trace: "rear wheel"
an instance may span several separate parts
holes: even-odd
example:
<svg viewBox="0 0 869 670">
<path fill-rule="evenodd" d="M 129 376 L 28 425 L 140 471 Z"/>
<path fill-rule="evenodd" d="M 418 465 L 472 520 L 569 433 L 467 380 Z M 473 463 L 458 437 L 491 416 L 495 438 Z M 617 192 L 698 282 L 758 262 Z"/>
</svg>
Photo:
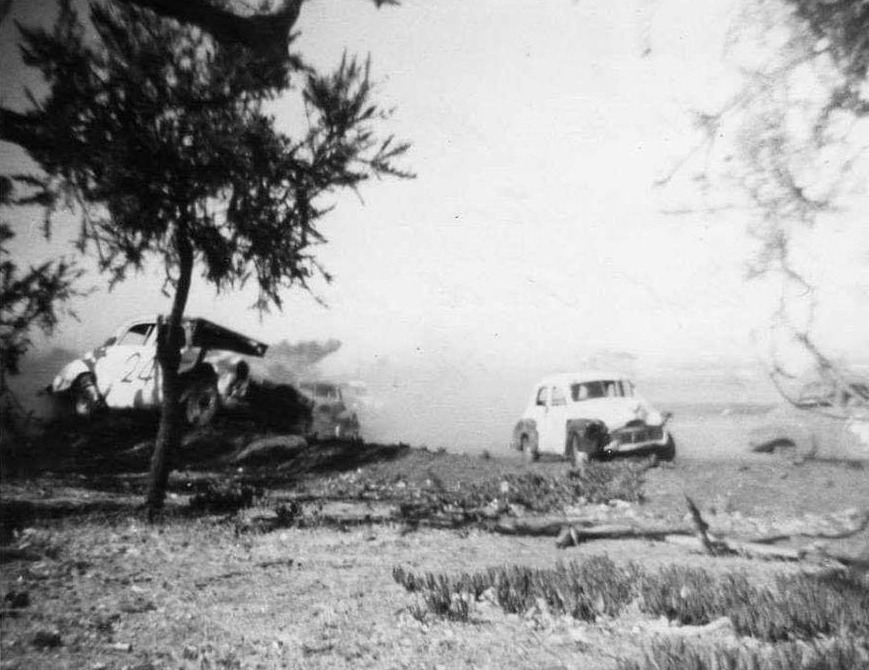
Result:
<svg viewBox="0 0 869 670">
<path fill-rule="evenodd" d="M 95 378 L 90 374 L 85 374 L 78 378 L 75 382 L 72 388 L 73 410 L 76 416 L 82 418 L 87 419 L 92 418 L 102 405 L 102 399 L 96 385 Z"/>
<path fill-rule="evenodd" d="M 198 377 L 188 382 L 181 399 L 185 420 L 189 426 L 200 427 L 208 425 L 214 418 L 219 408 L 220 403 L 216 379 L 209 377 Z"/>
</svg>

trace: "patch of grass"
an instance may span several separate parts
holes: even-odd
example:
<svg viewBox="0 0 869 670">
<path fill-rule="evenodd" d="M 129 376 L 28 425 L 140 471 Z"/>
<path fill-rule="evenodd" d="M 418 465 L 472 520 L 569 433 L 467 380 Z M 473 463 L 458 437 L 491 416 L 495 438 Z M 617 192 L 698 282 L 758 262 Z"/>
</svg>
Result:
<svg viewBox="0 0 869 670">
<path fill-rule="evenodd" d="M 717 578 L 703 569 L 669 566 L 650 573 L 633 564 L 621 567 L 604 555 L 579 563 L 558 564 L 554 569 L 537 569 L 521 566 L 491 568 L 484 572 L 453 576 L 432 574 L 416 575 L 397 566 L 393 571 L 394 580 L 411 592 L 419 593 L 435 615 L 448 612 L 455 595 L 473 601 L 491 589 L 493 601 L 508 613 L 524 614 L 542 601 L 552 615 L 568 615 L 584 621 L 592 621 L 600 615 L 617 616 L 636 599 L 641 611 L 686 625 L 705 625 L 721 617 L 730 617 L 738 634 L 770 642 L 806 640 L 845 635 L 869 636 L 869 586 L 865 578 L 849 575 L 821 579 L 804 575 L 779 575 L 773 587 L 755 587 L 744 573 L 730 573 Z"/>
<path fill-rule="evenodd" d="M 457 580 L 447 576 L 428 573 L 420 577 L 404 570 L 399 565 L 393 568 L 393 577 L 395 581 L 405 587 L 408 591 L 420 593 L 426 609 L 414 605 L 410 610 L 412 616 L 419 621 L 423 622 L 427 611 L 439 617 L 455 621 L 468 621 L 470 614 L 469 600 L 482 594 L 485 588 L 479 589 L 485 580 L 480 576 L 461 575 Z"/>
<path fill-rule="evenodd" d="M 642 659 L 619 660 L 617 670 L 708 670 L 714 668 L 733 670 L 852 670 L 869 667 L 869 639 L 846 637 L 829 640 L 822 640 L 808 644 L 803 642 L 790 642 L 761 646 L 727 646 L 715 645 L 694 640 L 674 639 L 657 639 L 647 647 Z"/>
<path fill-rule="evenodd" d="M 209 480 L 200 485 L 200 490 L 192 496 L 188 504 L 190 511 L 212 513 L 232 513 L 252 506 L 257 498 L 262 497 L 263 491 L 257 487 L 233 481 L 215 481 Z"/>
<path fill-rule="evenodd" d="M 593 503 L 605 503 L 616 499 L 631 502 L 643 502 L 643 473 L 649 468 L 646 462 L 626 461 L 607 463 L 593 462 L 588 466 L 582 469 L 572 470 L 568 473 L 568 480 L 574 491 Z"/>
<path fill-rule="evenodd" d="M 593 558 L 583 563 L 558 564 L 553 570 L 543 570 L 520 566 L 506 566 L 475 573 L 463 573 L 456 576 L 428 573 L 417 575 L 398 566 L 393 569 L 393 579 L 411 593 L 419 593 L 433 614 L 458 619 L 453 614 L 457 597 L 465 606 L 489 591 L 493 600 L 507 613 L 524 614 L 543 600 L 552 615 L 567 614 L 581 620 L 592 621 L 599 615 L 616 616 L 634 596 L 633 584 L 636 580 L 637 568 L 631 564 L 625 568 L 619 567 L 606 556 Z"/>
<path fill-rule="evenodd" d="M 603 503 L 618 499 L 630 502 L 642 502 L 643 473 L 647 469 L 642 463 L 624 461 L 608 463 L 596 462 L 581 471 L 562 472 L 556 475 L 532 472 L 506 473 L 494 476 L 488 471 L 473 479 L 459 479 L 449 470 L 449 476 L 432 461 L 420 469 L 415 478 L 406 472 L 384 475 L 362 470 L 319 481 L 310 493 L 334 499 L 386 500 L 411 506 L 419 517 L 439 511 L 470 512 L 492 505 L 520 505 L 536 512 L 561 511 L 567 506 L 580 502 Z M 454 470 L 459 466 L 479 464 L 482 460 L 455 457 Z"/>
</svg>

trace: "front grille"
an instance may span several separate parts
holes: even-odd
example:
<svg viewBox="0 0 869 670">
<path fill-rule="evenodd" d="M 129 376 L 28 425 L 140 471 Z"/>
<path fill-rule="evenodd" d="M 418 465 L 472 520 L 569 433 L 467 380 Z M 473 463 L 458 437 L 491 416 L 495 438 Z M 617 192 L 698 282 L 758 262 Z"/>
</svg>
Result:
<svg viewBox="0 0 869 670">
<path fill-rule="evenodd" d="M 653 441 L 660 441 L 663 437 L 663 426 L 639 426 L 619 429 L 613 432 L 613 437 L 623 444 L 635 444 Z"/>
</svg>

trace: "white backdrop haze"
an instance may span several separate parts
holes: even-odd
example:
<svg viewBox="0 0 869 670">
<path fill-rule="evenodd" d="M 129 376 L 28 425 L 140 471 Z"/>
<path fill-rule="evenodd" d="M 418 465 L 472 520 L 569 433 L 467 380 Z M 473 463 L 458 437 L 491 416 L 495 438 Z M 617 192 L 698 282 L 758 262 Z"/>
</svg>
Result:
<svg viewBox="0 0 869 670">
<path fill-rule="evenodd" d="M 303 292 L 287 295 L 284 311 L 261 316 L 248 308 L 255 296 L 249 291 L 217 296 L 201 279 L 193 283 L 188 314 L 204 316 L 267 342 L 339 339 L 344 346 L 322 364 L 323 375 L 368 384 L 369 437 L 473 451 L 503 449 L 532 384 L 546 372 L 578 368 L 601 355 L 631 368 L 649 397 L 666 409 L 667 402 L 767 402 L 774 397 L 764 377 L 758 349 L 775 296 L 775 287 L 745 280 L 745 267 L 753 249 L 744 214 L 665 214 L 700 202 L 688 179 L 662 191 L 652 185 L 698 140 L 690 125 L 690 111 L 721 99 L 738 83 L 723 59 L 725 36 L 736 0 L 699 3 L 683 0 L 584 1 L 466 0 L 413 1 L 379 10 L 364 0 L 312 0 L 302 7 L 297 48 L 316 66 L 336 65 L 343 52 L 370 54 L 379 97 L 396 112 L 384 129 L 414 143 L 407 161 L 418 179 L 367 184 L 360 195 L 343 195 L 322 229 L 328 238 L 319 256 L 336 281 L 314 285 L 323 306 Z M 855 225 L 858 208 L 841 214 L 823 236 L 808 234 L 800 243 L 822 286 L 821 338 L 844 356 L 866 351 L 869 298 L 866 229 Z M 39 339 L 34 361 L 56 347 L 78 352 L 99 344 L 121 321 L 134 316 L 168 311 L 169 299 L 161 293 L 162 270 L 153 267 L 109 292 L 96 273 L 86 279 L 98 290 L 74 304 L 80 320 L 65 319 L 51 340 Z M 75 218 L 59 216 L 50 244 L 41 237 L 41 211 L 4 212 L 17 231 L 16 261 L 27 262 L 74 252 Z M 7 105 L 19 100 L 27 78 L 17 59 L 12 21 L 3 24 L 0 90 Z M 52 1 L 14 4 L 13 17 L 26 22 L 44 19 Z M 289 131 L 300 122 L 296 100 L 276 101 L 273 113 Z M 1 145 L 0 160 L 13 169 L 29 166 L 14 147 Z"/>
</svg>

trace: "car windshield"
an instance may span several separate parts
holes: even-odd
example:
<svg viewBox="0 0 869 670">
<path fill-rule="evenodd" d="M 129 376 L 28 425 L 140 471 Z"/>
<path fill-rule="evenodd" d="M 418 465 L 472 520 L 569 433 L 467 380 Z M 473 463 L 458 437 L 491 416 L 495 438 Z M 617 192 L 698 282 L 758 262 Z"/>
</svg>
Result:
<svg viewBox="0 0 869 670">
<path fill-rule="evenodd" d="M 632 391 L 630 383 L 619 380 L 601 380 L 599 381 L 591 381 L 571 384 L 570 390 L 572 400 L 576 402 L 593 399 L 632 396 Z"/>
</svg>

